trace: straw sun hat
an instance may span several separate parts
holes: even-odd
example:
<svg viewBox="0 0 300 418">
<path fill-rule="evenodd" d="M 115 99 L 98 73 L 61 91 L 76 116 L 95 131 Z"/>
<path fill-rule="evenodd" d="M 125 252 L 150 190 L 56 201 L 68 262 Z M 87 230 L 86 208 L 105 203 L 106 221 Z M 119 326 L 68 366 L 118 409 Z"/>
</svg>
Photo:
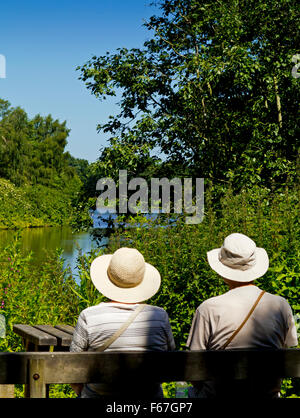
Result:
<svg viewBox="0 0 300 418">
<path fill-rule="evenodd" d="M 264 275 L 268 269 L 269 265 L 269 259 L 266 251 L 262 248 L 258 248 L 253 240 L 243 234 L 238 233 L 234 233 L 226 237 L 221 248 L 213 249 L 207 253 L 208 261 L 212 269 L 218 273 L 221 277 L 226 278 L 232 281 L 245 282 L 250 282 Z"/>
<path fill-rule="evenodd" d="M 93 260 L 90 270 L 91 279 L 97 290 L 105 296 L 114 301 L 128 303 L 136 303 L 144 301 L 152 297 L 159 289 L 161 281 L 160 274 L 156 268 L 145 262 L 143 255 L 137 249 L 123 247 L 117 250 L 112 254 L 100 256 Z"/>
</svg>

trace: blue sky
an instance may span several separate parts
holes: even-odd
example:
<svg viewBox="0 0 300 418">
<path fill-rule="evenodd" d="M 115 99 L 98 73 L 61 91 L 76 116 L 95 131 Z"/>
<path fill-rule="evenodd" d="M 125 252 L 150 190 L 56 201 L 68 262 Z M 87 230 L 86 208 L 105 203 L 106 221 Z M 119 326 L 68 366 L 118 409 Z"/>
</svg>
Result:
<svg viewBox="0 0 300 418">
<path fill-rule="evenodd" d="M 0 13 L 0 53 L 6 57 L 6 79 L 0 79 L 0 98 L 8 100 L 14 106 L 21 106 L 32 117 L 38 113 L 44 116 L 51 113 L 54 118 L 66 122 L 71 131 L 66 149 L 75 157 L 88 159 L 91 163 L 98 158 L 100 146 L 105 145 L 107 136 L 96 132 L 97 124 L 106 120 L 109 115 L 117 112 L 116 98 L 101 102 L 91 95 L 82 81 L 78 80 L 79 73 L 75 67 L 83 64 L 94 55 L 102 55 L 119 47 L 141 47 L 146 39 L 151 38 L 151 33 L 142 26 L 143 21 L 158 11 L 149 6 L 150 0 L 88 0 L 84 1 L 70 0 L 51 1 L 24 0 L 20 1 L 12 0 L 1 4 Z"/>
</svg>

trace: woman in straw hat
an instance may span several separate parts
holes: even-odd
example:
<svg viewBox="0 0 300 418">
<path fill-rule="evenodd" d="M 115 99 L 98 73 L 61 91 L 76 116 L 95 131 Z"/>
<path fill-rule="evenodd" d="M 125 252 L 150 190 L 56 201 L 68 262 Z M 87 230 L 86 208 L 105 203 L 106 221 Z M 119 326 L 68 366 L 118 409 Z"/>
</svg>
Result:
<svg viewBox="0 0 300 418">
<path fill-rule="evenodd" d="M 208 299 L 198 307 L 194 316 L 187 343 L 187 347 L 191 350 L 201 350 L 242 349 L 247 348 L 276 349 L 298 345 L 297 334 L 291 307 L 284 298 L 264 292 L 254 284 L 254 280 L 263 276 L 268 271 L 269 261 L 267 253 L 263 248 L 258 248 L 253 240 L 245 235 L 238 233 L 234 233 L 226 237 L 221 248 L 213 249 L 207 253 L 208 261 L 211 268 L 221 276 L 229 287 L 229 291 L 222 295 Z M 274 398 L 279 396 L 281 381 L 265 379 L 263 382 L 240 382 L 227 381 L 194 383 L 194 389 L 190 391 L 190 396 L 206 398 L 217 397 L 257 396 Z"/>
<path fill-rule="evenodd" d="M 150 264 L 146 263 L 143 256 L 138 250 L 130 248 L 119 248 L 114 254 L 98 256 L 92 263 L 90 271 L 91 279 L 98 291 L 108 298 L 109 302 L 103 303 L 87 308 L 80 313 L 69 351 L 77 352 L 86 351 L 143 351 L 154 350 L 163 351 L 176 349 L 167 313 L 164 309 L 154 306 L 140 303 L 154 296 L 160 288 L 161 279 L 158 270 Z M 97 398 L 107 396 L 134 398 L 148 397 L 156 398 L 163 397 L 161 385 L 149 383 L 145 377 L 145 382 L 137 382 L 135 387 L 127 387 L 102 383 L 82 385 L 72 385 L 73 389 L 83 398 Z"/>
</svg>

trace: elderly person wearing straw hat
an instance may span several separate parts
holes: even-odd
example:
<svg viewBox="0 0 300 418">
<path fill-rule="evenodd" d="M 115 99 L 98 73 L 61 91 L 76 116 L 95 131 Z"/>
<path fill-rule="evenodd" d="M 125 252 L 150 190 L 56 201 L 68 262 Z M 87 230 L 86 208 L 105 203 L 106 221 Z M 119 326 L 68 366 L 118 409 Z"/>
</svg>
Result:
<svg viewBox="0 0 300 418">
<path fill-rule="evenodd" d="M 226 237 L 221 248 L 213 249 L 207 253 L 208 260 L 210 267 L 221 276 L 229 287 L 229 291 L 222 295 L 210 298 L 202 303 L 197 309 L 195 313 L 186 346 L 191 350 L 197 350 L 246 349 L 277 349 L 296 346 L 298 342 L 296 329 L 291 308 L 288 302 L 283 298 L 263 291 L 252 282 L 261 277 L 267 272 L 269 264 L 268 256 L 265 250 L 257 247 L 254 241 L 245 235 L 238 233 L 234 233 Z M 279 396 L 281 380 L 271 380 L 266 378 L 263 382 L 259 381 L 251 382 L 235 381 L 193 382 L 193 387 L 190 391 L 190 397 L 210 398 L 219 397 L 237 397 L 258 396 L 268 398 L 275 398 Z"/>
<path fill-rule="evenodd" d="M 159 290 L 161 281 L 160 274 L 154 266 L 145 262 L 143 255 L 136 249 L 123 247 L 119 249 L 113 254 L 99 256 L 92 262 L 90 270 L 91 279 L 98 291 L 108 298 L 110 302 L 104 302 L 86 309 L 81 312 L 77 323 L 70 348 L 72 352 L 91 351 L 137 351 L 156 350 L 160 351 L 175 350 L 175 345 L 167 313 L 163 308 L 139 303 L 153 297 Z M 82 385 L 70 385 L 81 398 L 96 398 L 108 396 L 134 398 L 163 398 L 161 386 L 156 383 L 149 383 L 145 376 L 145 382 L 137 382 L 135 387 L 120 387 L 102 383 Z"/>
</svg>

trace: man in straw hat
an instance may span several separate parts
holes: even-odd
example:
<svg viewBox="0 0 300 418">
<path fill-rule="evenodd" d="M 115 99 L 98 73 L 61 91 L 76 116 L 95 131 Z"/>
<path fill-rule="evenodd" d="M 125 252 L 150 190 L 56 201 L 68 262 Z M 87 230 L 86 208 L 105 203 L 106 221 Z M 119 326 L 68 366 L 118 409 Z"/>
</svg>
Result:
<svg viewBox="0 0 300 418">
<path fill-rule="evenodd" d="M 156 350 L 160 351 L 175 350 L 175 345 L 167 313 L 163 308 L 139 303 L 152 297 L 158 292 L 161 282 L 160 274 L 154 266 L 145 262 L 143 255 L 136 248 L 119 248 L 114 254 L 100 256 L 93 260 L 90 270 L 91 280 L 99 292 L 108 298 L 110 302 L 104 302 L 86 309 L 81 312 L 76 326 L 70 348 L 72 352 L 91 351 L 137 351 Z M 147 382 L 147 376 L 144 382 L 136 382 L 135 387 L 127 387 L 103 383 L 82 385 L 72 385 L 73 389 L 83 398 L 96 398 L 108 396 L 134 398 L 141 398 L 145 397 L 154 398 L 163 397 L 162 390 L 159 384 Z"/>
<path fill-rule="evenodd" d="M 255 242 L 245 235 L 238 233 L 234 233 L 226 237 L 221 248 L 213 249 L 207 253 L 209 263 L 212 269 L 218 273 L 229 287 L 229 291 L 222 295 L 208 299 L 199 306 L 195 313 L 186 346 L 191 350 L 209 350 L 257 348 L 266 349 L 277 349 L 294 346 L 298 344 L 297 334 L 291 307 L 285 299 L 279 296 L 264 292 L 252 283 L 267 272 L 269 264 L 268 255 L 264 249 L 256 247 Z M 269 398 L 279 397 L 281 380 L 271 380 L 266 377 L 263 382 L 238 381 L 193 382 L 193 388 L 190 392 L 191 397 L 211 398 L 218 397 L 257 396 Z"/>
</svg>

